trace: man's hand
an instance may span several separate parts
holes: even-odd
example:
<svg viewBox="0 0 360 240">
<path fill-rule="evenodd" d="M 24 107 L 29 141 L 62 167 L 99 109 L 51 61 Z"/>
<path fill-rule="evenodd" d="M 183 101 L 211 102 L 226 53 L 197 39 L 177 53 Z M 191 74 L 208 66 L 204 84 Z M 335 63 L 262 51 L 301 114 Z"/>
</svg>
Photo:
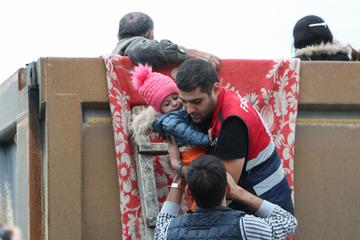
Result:
<svg viewBox="0 0 360 240">
<path fill-rule="evenodd" d="M 170 158 L 170 163 L 171 167 L 175 170 L 177 168 L 181 161 L 180 153 L 179 148 L 176 142 L 176 140 L 174 136 L 171 136 L 170 140 L 166 142 L 168 142 L 168 150 Z"/>
<path fill-rule="evenodd" d="M 193 49 L 187 49 L 186 58 L 187 59 L 201 59 L 210 63 L 214 68 L 218 70 L 220 66 L 220 59 L 216 56 L 212 54 L 200 51 Z"/>
<path fill-rule="evenodd" d="M 234 179 L 230 173 L 228 172 L 226 172 L 227 178 L 227 183 L 229 188 L 227 194 L 227 198 L 229 199 L 233 199 L 235 196 L 235 192 L 239 190 L 241 190 L 243 189 L 239 186 L 237 184 L 234 180 Z"/>
<path fill-rule="evenodd" d="M 260 198 L 247 191 L 241 187 L 237 185 L 233 178 L 231 174 L 227 172 L 227 182 L 229 187 L 229 191 L 227 193 L 227 198 L 240 202 L 246 206 L 255 213 L 261 206 L 263 200 Z"/>
</svg>

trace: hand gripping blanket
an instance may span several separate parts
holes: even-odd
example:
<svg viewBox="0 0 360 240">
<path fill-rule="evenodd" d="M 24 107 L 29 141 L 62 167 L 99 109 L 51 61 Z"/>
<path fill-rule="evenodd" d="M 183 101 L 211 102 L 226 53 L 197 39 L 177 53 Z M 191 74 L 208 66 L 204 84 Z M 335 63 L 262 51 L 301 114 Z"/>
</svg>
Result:
<svg viewBox="0 0 360 240">
<path fill-rule="evenodd" d="M 219 74 L 223 86 L 230 89 L 247 98 L 261 114 L 272 134 L 278 152 L 283 164 L 287 178 L 292 189 L 294 185 L 294 158 L 295 128 L 297 112 L 299 91 L 299 76 L 300 62 L 297 58 L 287 60 L 222 60 L 221 67 Z M 132 86 L 130 76 L 134 66 L 128 58 L 117 55 L 103 56 L 107 72 L 107 79 L 110 107 L 113 121 L 113 125 L 120 196 L 120 209 L 122 217 L 122 239 L 142 239 L 144 235 L 144 225 L 136 175 L 136 169 L 130 141 L 129 128 L 132 107 L 138 105 L 144 105 L 144 101 Z M 172 180 L 173 172 L 167 159 L 163 157 L 154 157 L 154 165 L 159 205 L 161 206 L 165 200 Z M 153 70 L 175 77 L 177 66 Z"/>
</svg>

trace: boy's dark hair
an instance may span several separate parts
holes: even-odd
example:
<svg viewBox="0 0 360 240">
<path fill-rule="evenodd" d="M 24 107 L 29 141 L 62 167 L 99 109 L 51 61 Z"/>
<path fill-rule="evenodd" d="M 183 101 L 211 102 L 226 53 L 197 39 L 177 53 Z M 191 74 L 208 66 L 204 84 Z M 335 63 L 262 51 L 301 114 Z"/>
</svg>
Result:
<svg viewBox="0 0 360 240">
<path fill-rule="evenodd" d="M 293 29 L 294 45 L 295 49 L 300 49 L 312 45 L 318 45 L 322 43 L 333 43 L 333 36 L 328 26 L 323 19 L 317 16 L 313 15 L 308 15 L 298 20 Z M 315 24 L 324 23 L 324 25 L 317 25 Z M 310 25 L 314 23 L 315 25 Z"/>
<path fill-rule="evenodd" d="M 186 92 L 190 92 L 196 90 L 199 86 L 201 91 L 210 95 L 213 85 L 217 82 L 219 82 L 218 76 L 216 70 L 207 62 L 203 60 L 197 59 L 192 59 L 186 61 L 181 64 L 177 72 L 176 77 L 176 82 L 177 86 L 181 91 Z"/>
<path fill-rule="evenodd" d="M 224 164 L 220 159 L 215 156 L 209 155 L 203 155 L 194 160 L 189 167 L 186 175 L 186 179 L 193 198 L 195 199 L 197 205 L 202 208 L 210 208 L 221 205 L 221 203 L 225 194 L 227 183 L 226 170 Z"/>
<path fill-rule="evenodd" d="M 149 32 L 153 31 L 153 27 L 154 27 L 152 19 L 146 14 L 141 12 L 130 12 L 123 16 L 120 21 L 119 24 L 118 38 L 119 40 L 123 38 L 137 36 L 144 36 Z"/>
</svg>

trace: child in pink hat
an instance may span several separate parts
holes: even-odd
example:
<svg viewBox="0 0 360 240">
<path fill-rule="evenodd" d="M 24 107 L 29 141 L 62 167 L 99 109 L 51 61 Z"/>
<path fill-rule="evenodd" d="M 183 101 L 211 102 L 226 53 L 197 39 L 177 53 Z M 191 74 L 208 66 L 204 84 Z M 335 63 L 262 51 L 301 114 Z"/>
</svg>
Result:
<svg viewBox="0 0 360 240">
<path fill-rule="evenodd" d="M 152 68 L 147 65 L 140 65 L 136 67 L 135 66 L 132 77 L 133 85 L 144 99 L 146 103 L 154 108 L 154 110 L 160 113 L 168 113 L 172 111 L 178 110 L 182 108 L 182 102 L 178 96 L 178 89 L 173 79 L 167 76 L 157 72 L 152 72 Z"/>
<path fill-rule="evenodd" d="M 183 108 L 182 102 L 178 95 L 178 89 L 173 79 L 163 74 L 156 72 L 152 72 L 152 68 L 147 65 L 140 65 L 136 67 L 135 66 L 132 77 L 133 85 L 144 99 L 147 104 L 151 106 L 144 111 L 134 117 L 133 126 L 133 134 L 136 141 L 139 142 L 143 141 L 142 137 L 148 135 L 149 131 L 157 132 L 166 139 L 170 139 L 170 136 L 174 136 L 179 147 L 187 145 L 200 145 L 205 146 L 211 144 L 207 134 L 200 132 L 188 116 L 186 112 Z"/>
<path fill-rule="evenodd" d="M 199 156 L 205 154 L 205 146 L 210 145 L 210 140 L 207 134 L 200 131 L 191 120 L 187 113 L 183 108 L 182 100 L 178 97 L 178 90 L 174 80 L 167 76 L 156 72 L 152 72 L 152 67 L 145 65 L 138 65 L 134 70 L 132 77 L 133 85 L 144 99 L 146 103 L 150 106 L 134 117 L 132 124 L 132 129 L 133 137 L 137 143 L 147 141 L 147 137 L 151 131 L 159 133 L 163 138 L 168 139 L 172 136 L 174 136 L 179 147 L 184 147 L 181 154 L 182 160 L 182 164 L 188 165 Z M 189 200 L 188 205 L 189 209 L 194 209 L 193 201 Z"/>
</svg>

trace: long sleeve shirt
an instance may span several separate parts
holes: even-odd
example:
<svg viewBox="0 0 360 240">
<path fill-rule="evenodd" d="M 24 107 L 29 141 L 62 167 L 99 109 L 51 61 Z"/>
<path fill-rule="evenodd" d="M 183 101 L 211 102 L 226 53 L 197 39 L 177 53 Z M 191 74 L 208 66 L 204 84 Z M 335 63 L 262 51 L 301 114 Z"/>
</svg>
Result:
<svg viewBox="0 0 360 240">
<path fill-rule="evenodd" d="M 239 226 L 243 239 L 252 240 L 265 239 L 263 240 L 272 239 L 285 239 L 287 235 L 294 233 L 298 223 L 294 216 L 277 205 L 271 203 L 264 200 L 261 206 L 256 213 L 256 216 L 247 214 L 239 219 Z M 164 204 L 157 218 L 154 239 L 163 240 L 167 239 L 168 229 L 172 220 L 179 216 L 180 205 L 174 202 L 167 201 Z"/>
</svg>

